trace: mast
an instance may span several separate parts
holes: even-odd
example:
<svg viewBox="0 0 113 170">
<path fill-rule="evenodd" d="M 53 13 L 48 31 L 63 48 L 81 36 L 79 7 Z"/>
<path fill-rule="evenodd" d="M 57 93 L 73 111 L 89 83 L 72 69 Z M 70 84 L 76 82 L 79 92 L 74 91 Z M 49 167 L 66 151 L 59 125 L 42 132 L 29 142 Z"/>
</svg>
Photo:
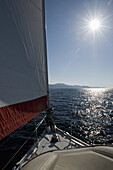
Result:
<svg viewBox="0 0 113 170">
<path fill-rule="evenodd" d="M 45 49 L 46 63 L 46 69 L 47 77 L 46 75 L 47 81 L 46 79 L 47 83 L 47 95 L 48 107 L 49 109 L 49 85 L 48 81 L 49 83 L 48 78 L 48 66 L 47 53 L 47 45 L 46 32 L 46 27 L 45 14 L 45 0 L 42 0 L 43 12 L 43 24 L 44 28 L 43 26 L 44 32 L 43 30 L 44 34 L 44 36 L 45 42 L 44 40 L 45 44 Z"/>
</svg>

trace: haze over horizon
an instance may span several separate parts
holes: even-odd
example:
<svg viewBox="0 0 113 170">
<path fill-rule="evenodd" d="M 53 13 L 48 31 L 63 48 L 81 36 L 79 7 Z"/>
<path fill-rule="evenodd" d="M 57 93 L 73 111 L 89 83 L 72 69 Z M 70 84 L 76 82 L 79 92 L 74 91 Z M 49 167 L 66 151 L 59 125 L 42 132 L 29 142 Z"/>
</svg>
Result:
<svg viewBox="0 0 113 170">
<path fill-rule="evenodd" d="M 47 0 L 46 3 L 46 20 L 47 42 L 48 68 L 49 74 L 49 83 L 53 84 L 61 82 L 71 85 L 82 85 L 104 87 L 113 88 L 113 46 L 112 48 L 113 41 L 113 0 L 97 0 L 93 1 L 89 0 L 61 0 Z"/>
</svg>

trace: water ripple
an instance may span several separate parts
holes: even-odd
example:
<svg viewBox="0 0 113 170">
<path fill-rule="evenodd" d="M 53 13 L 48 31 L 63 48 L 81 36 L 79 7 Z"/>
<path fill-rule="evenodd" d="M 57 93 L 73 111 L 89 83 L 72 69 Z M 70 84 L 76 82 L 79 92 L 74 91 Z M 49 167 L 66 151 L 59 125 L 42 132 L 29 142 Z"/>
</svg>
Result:
<svg viewBox="0 0 113 170">
<path fill-rule="evenodd" d="M 65 123 L 62 126 L 65 130 L 70 131 L 69 126 L 70 128 L 70 120 L 72 120 L 73 124 L 73 135 L 81 137 L 83 139 L 91 144 L 113 144 L 113 129 L 112 131 L 113 125 L 113 89 L 107 89 L 101 88 L 103 89 L 97 88 L 93 88 L 95 89 L 51 89 L 50 94 L 50 102 L 51 106 L 55 108 L 55 112 L 56 118 L 59 116 L 60 120 L 57 119 L 56 124 L 60 125 L 61 127 L 61 122 Z"/>
</svg>

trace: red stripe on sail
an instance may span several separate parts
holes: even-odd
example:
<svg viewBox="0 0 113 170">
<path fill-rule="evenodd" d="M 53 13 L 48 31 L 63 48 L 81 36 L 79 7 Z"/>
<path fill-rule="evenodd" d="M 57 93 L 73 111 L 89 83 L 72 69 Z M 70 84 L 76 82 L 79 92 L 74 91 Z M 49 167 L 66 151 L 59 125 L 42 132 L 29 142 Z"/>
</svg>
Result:
<svg viewBox="0 0 113 170">
<path fill-rule="evenodd" d="M 0 139 L 4 138 L 6 136 L 21 126 L 35 117 L 40 113 L 46 109 L 47 109 L 47 96 L 43 96 L 43 97 L 29 101 L 17 104 L 15 104 L 8 106 L 0 108 Z"/>
</svg>

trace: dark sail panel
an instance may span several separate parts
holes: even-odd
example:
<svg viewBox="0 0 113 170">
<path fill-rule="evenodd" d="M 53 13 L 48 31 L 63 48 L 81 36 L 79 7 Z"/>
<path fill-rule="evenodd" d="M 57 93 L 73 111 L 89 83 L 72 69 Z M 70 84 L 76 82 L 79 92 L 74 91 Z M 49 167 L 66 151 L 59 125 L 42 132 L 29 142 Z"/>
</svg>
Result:
<svg viewBox="0 0 113 170">
<path fill-rule="evenodd" d="M 0 139 L 4 138 L 6 136 L 24 124 L 32 119 L 40 113 L 47 108 L 47 96 L 46 96 L 30 101 L 21 103 L 12 105 L 11 106 L 7 106 L 2 108 L 0 108 Z"/>
</svg>

